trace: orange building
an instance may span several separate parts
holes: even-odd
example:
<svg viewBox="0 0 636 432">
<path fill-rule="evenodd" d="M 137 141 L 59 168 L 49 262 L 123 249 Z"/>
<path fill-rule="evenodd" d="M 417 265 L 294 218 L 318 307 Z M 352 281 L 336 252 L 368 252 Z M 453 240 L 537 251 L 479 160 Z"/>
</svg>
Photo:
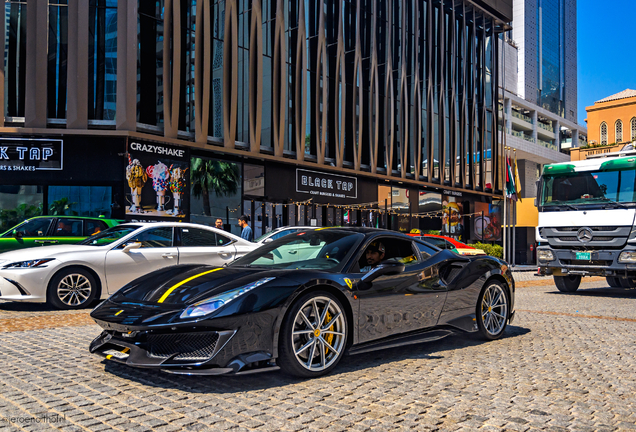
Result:
<svg viewBox="0 0 636 432">
<path fill-rule="evenodd" d="M 592 106 L 586 107 L 587 115 L 588 142 L 590 146 L 599 145 L 610 145 L 629 142 L 636 141 L 636 90 L 626 89 L 626 90 L 598 101 Z"/>
</svg>

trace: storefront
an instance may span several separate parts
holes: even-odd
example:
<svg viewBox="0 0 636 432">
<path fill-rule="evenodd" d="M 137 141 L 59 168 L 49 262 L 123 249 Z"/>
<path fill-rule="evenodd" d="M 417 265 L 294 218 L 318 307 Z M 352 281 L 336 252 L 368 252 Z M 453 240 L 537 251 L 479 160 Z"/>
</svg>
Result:
<svg viewBox="0 0 636 432">
<path fill-rule="evenodd" d="M 124 201 L 124 166 L 125 138 L 91 137 L 90 141 L 85 137 L 74 136 L 70 137 L 32 138 L 26 137 L 0 139 L 0 232 L 27 218 L 43 214 L 60 214 L 109 217 L 123 219 L 125 214 Z"/>
<path fill-rule="evenodd" d="M 127 136 L 104 137 L 63 136 L 5 139 L 0 146 L 0 215 L 5 229 L 26 218 L 41 214 L 58 214 L 111 217 L 131 221 L 166 221 L 175 220 L 213 225 L 218 217 L 222 219 L 226 230 L 240 235 L 239 216 L 248 214 L 255 238 L 281 226 L 367 226 L 408 232 L 412 229 L 435 230 L 463 241 L 499 241 L 501 236 L 499 207 L 486 196 L 439 188 L 428 188 L 349 173 L 345 170 L 325 171 L 291 163 L 271 162 L 198 148 L 173 145 L 147 137 L 143 139 Z"/>
</svg>

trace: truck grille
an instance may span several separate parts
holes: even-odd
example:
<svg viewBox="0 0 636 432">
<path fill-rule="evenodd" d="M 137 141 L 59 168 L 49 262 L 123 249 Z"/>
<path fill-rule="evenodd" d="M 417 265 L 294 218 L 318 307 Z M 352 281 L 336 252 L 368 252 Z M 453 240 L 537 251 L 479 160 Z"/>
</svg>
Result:
<svg viewBox="0 0 636 432">
<path fill-rule="evenodd" d="M 563 248 L 572 249 L 570 248 L 601 249 L 618 249 L 623 247 L 626 243 L 632 228 L 631 226 L 587 226 L 592 232 L 592 239 L 588 242 L 582 242 L 578 239 L 577 234 L 582 227 L 545 227 L 540 229 L 540 233 L 542 237 L 547 239 L 550 246 L 556 249 Z"/>
<path fill-rule="evenodd" d="M 608 260 L 593 260 L 589 261 L 583 260 L 576 260 L 560 259 L 561 263 L 564 265 L 590 266 L 598 267 L 601 266 L 610 266 L 614 261 Z"/>
<path fill-rule="evenodd" d="M 148 352 L 151 357 L 160 358 L 169 358 L 176 354 L 173 360 L 207 360 L 213 356 L 219 337 L 217 332 L 195 332 L 191 333 L 164 334 L 152 335 L 148 335 L 148 339 L 149 347 Z"/>
</svg>

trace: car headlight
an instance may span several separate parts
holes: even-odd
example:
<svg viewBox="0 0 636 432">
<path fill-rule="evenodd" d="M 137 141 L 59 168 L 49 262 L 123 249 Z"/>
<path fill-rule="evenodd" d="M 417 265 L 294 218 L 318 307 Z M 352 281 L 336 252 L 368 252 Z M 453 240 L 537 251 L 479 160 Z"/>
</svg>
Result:
<svg viewBox="0 0 636 432">
<path fill-rule="evenodd" d="M 47 259 L 38 259 L 11 263 L 7 264 L 2 267 L 4 269 L 29 268 L 41 267 L 45 267 L 44 264 L 48 263 L 54 260 L 54 258 L 49 258 Z"/>
<path fill-rule="evenodd" d="M 201 301 L 190 306 L 180 315 L 180 318 L 192 318 L 205 316 L 215 311 L 235 299 L 259 286 L 276 279 L 273 277 L 267 277 L 241 287 L 218 295 L 214 297 Z"/>
<path fill-rule="evenodd" d="M 618 260 L 619 263 L 636 263 L 636 252 L 625 251 L 620 254 Z"/>
<path fill-rule="evenodd" d="M 541 261 L 550 261 L 554 260 L 554 255 L 552 251 L 550 250 L 539 250 L 538 253 L 538 260 Z"/>
</svg>

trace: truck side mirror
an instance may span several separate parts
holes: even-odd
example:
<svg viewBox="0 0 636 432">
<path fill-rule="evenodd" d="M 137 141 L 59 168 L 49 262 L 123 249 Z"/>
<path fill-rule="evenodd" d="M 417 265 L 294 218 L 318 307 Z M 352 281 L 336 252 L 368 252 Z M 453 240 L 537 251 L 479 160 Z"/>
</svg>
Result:
<svg viewBox="0 0 636 432">
<path fill-rule="evenodd" d="M 537 198 L 534 198 L 534 206 L 537 207 L 538 207 L 538 202 Z"/>
</svg>

